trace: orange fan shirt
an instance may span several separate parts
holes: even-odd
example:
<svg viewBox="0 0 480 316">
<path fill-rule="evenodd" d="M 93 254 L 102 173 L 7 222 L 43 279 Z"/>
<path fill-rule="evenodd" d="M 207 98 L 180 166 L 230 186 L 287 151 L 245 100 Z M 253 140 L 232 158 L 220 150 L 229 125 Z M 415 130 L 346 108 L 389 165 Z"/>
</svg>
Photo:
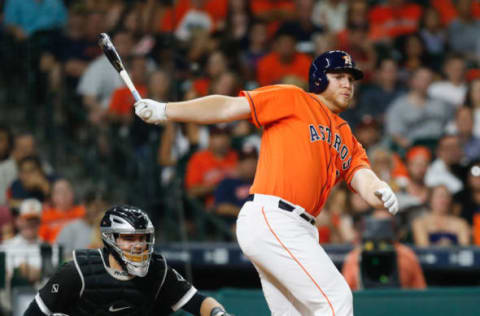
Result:
<svg viewBox="0 0 480 316">
<path fill-rule="evenodd" d="M 276 85 L 263 87 L 252 91 L 243 91 L 239 94 L 247 97 L 251 108 L 251 121 L 258 127 L 263 129 L 259 159 L 255 179 L 249 193 L 273 195 L 283 198 L 302 207 L 315 217 L 319 214 L 331 190 L 343 178 L 349 186 L 355 172 L 361 168 L 371 168 L 364 149 L 353 135 L 349 125 L 320 102 L 318 96 L 291 85 Z"/>
<path fill-rule="evenodd" d="M 167 9 L 160 21 L 159 25 L 160 31 L 165 32 L 170 32 L 175 29 L 180 23 L 184 17 L 192 7 L 191 0 L 180 0 L 176 2 L 175 7 Z M 227 0 L 206 0 L 202 11 L 206 12 L 211 17 L 215 24 L 219 23 L 225 19 L 227 14 L 228 4 Z"/>
<path fill-rule="evenodd" d="M 423 12 L 422 8 L 420 5 L 413 3 L 408 3 L 400 7 L 393 7 L 386 5 L 378 5 L 372 8 L 369 15 L 370 29 L 369 37 L 375 40 L 385 38 L 391 38 L 416 32 L 418 29 L 418 25 Z"/>
<path fill-rule="evenodd" d="M 214 156 L 212 152 L 208 150 L 203 150 L 193 154 L 187 166 L 185 177 L 185 185 L 187 189 L 189 189 L 197 185 L 216 185 L 227 176 L 232 175 L 237 165 L 238 157 L 237 153 L 233 150 L 230 150 L 224 158 L 220 159 Z M 212 206 L 214 201 L 213 194 L 207 196 L 205 201 L 207 206 Z"/>
<path fill-rule="evenodd" d="M 60 211 L 54 208 L 45 208 L 42 213 L 41 225 L 39 229 L 39 236 L 47 242 L 52 243 L 56 242 L 56 238 L 64 226 L 70 222 L 76 219 L 81 218 L 85 216 L 85 207 L 82 205 L 78 205 L 73 207 L 67 211 Z"/>
<path fill-rule="evenodd" d="M 111 102 L 110 102 L 108 111 L 115 114 L 120 115 L 131 115 L 132 110 L 135 100 L 128 87 L 122 87 L 115 90 L 112 96 Z M 147 87 L 144 85 L 137 85 L 136 88 L 141 97 L 146 97 L 147 93 Z"/>
<path fill-rule="evenodd" d="M 278 83 L 282 78 L 288 75 L 294 75 L 308 82 L 308 76 L 310 65 L 312 60 L 310 56 L 302 53 L 296 53 L 291 63 L 285 64 L 281 62 L 278 53 L 272 52 L 259 60 L 257 68 L 257 81 L 261 87 L 262 86 Z"/>
</svg>

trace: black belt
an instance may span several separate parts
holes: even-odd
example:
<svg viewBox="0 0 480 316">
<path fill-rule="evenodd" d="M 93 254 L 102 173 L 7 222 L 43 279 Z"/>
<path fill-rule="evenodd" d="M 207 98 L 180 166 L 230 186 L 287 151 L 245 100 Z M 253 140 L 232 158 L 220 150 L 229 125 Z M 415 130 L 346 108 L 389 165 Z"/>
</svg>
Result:
<svg viewBox="0 0 480 316">
<path fill-rule="evenodd" d="M 278 204 L 278 208 L 286 211 L 291 212 L 295 209 L 295 207 L 287 202 L 284 201 L 280 199 Z M 315 226 L 315 223 L 316 225 L 315 219 L 311 218 L 304 213 L 299 214 L 299 216 L 306 221 Z M 247 200 L 249 201 L 253 201 L 254 199 L 254 195 L 252 194 L 248 196 Z"/>
</svg>

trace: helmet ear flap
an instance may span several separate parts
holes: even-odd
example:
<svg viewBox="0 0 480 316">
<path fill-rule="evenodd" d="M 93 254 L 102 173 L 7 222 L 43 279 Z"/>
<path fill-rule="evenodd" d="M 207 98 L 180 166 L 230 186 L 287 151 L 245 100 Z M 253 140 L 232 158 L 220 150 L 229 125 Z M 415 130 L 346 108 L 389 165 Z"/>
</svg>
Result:
<svg viewBox="0 0 480 316">
<path fill-rule="evenodd" d="M 317 57 L 312 63 L 310 67 L 309 76 L 309 91 L 317 94 L 321 93 L 327 88 L 328 84 L 328 79 L 326 75 L 326 70 L 328 59 L 322 58 Z"/>
</svg>

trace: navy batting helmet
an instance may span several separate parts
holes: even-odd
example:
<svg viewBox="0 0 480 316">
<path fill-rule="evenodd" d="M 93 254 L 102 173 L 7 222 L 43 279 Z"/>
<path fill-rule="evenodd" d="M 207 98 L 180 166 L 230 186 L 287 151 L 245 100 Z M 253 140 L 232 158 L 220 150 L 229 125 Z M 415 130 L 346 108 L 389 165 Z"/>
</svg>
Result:
<svg viewBox="0 0 480 316">
<path fill-rule="evenodd" d="M 363 79 L 363 72 L 355 67 L 355 63 L 349 54 L 340 50 L 332 50 L 324 53 L 315 58 L 310 67 L 309 74 L 309 91 L 315 93 L 321 93 L 328 87 L 328 80 L 326 74 L 328 72 L 348 72 L 352 74 L 355 80 Z"/>
</svg>

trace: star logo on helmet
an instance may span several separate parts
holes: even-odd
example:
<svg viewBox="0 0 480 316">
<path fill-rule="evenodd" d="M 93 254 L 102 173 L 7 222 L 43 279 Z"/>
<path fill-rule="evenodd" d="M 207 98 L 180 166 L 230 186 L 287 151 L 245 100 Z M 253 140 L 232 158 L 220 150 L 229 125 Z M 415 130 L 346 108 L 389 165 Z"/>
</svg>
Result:
<svg viewBox="0 0 480 316">
<path fill-rule="evenodd" d="M 352 64 L 352 60 L 351 56 L 347 54 L 347 55 L 342 56 L 343 60 L 344 58 L 345 65 L 350 67 L 354 66 Z"/>
</svg>

